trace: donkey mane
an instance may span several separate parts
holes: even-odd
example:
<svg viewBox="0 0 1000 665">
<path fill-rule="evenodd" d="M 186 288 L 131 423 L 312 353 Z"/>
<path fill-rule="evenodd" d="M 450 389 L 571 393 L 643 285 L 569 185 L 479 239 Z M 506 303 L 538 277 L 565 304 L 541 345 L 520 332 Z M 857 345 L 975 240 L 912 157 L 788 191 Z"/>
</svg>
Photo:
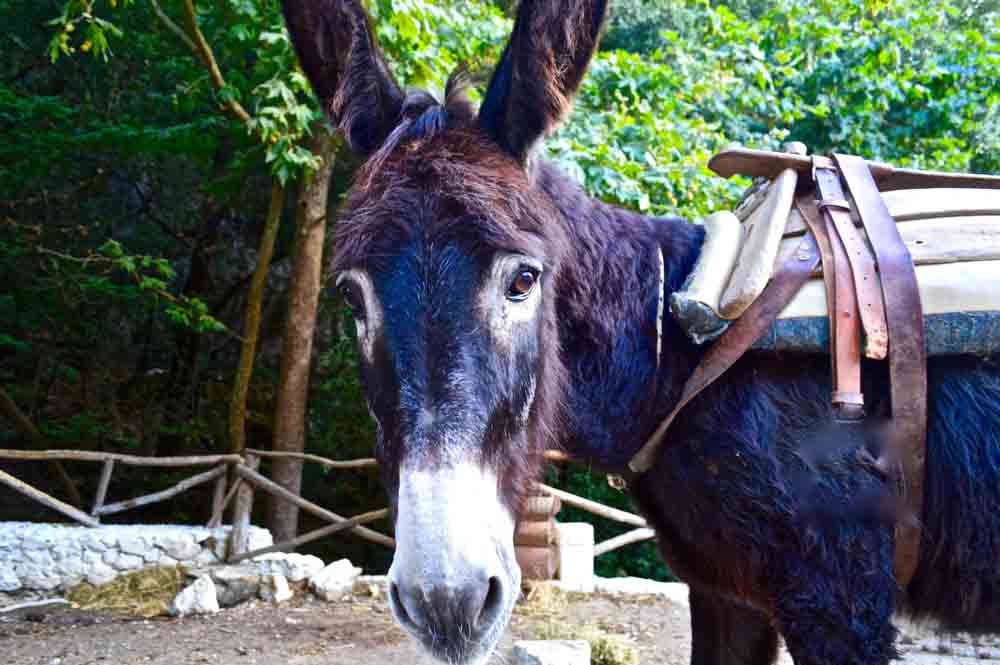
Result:
<svg viewBox="0 0 1000 665">
<path fill-rule="evenodd" d="M 332 266 L 337 270 L 364 266 L 419 232 L 430 240 L 459 235 L 475 239 L 483 248 L 531 254 L 551 263 L 560 259 L 567 245 L 561 228 L 548 222 L 555 214 L 553 204 L 531 186 L 530 178 L 517 161 L 499 149 L 495 142 L 478 127 L 476 113 L 465 94 L 467 80 L 463 69 L 458 69 L 447 81 L 445 104 L 438 103 L 430 93 L 420 90 L 409 92 L 398 122 L 385 141 L 358 170 L 353 187 L 344 205 L 335 231 L 336 251 Z"/>
</svg>

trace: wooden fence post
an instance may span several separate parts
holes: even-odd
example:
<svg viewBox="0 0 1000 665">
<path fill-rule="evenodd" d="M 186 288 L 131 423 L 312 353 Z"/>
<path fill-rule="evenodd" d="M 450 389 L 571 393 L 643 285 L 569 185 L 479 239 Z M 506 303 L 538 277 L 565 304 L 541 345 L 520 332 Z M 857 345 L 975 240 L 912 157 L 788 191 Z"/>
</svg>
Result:
<svg viewBox="0 0 1000 665">
<path fill-rule="evenodd" d="M 211 513 L 209 517 L 208 523 L 210 526 L 216 515 L 221 515 L 223 511 L 224 503 L 227 491 L 228 476 L 231 475 L 230 465 L 225 465 L 225 471 L 216 481 L 214 489 Z"/>
<path fill-rule="evenodd" d="M 115 462 L 113 459 L 108 459 L 103 462 L 102 470 L 92 510 L 90 515 L 97 517 L 105 502 Z"/>
<path fill-rule="evenodd" d="M 229 560 L 249 550 L 249 531 L 254 495 L 254 488 L 251 483 L 243 482 L 237 492 L 234 505 L 232 521 L 232 528 L 229 539 L 228 556 Z M 246 454 L 245 461 L 247 468 L 256 471 L 259 465 L 260 460 L 256 455 Z"/>
</svg>

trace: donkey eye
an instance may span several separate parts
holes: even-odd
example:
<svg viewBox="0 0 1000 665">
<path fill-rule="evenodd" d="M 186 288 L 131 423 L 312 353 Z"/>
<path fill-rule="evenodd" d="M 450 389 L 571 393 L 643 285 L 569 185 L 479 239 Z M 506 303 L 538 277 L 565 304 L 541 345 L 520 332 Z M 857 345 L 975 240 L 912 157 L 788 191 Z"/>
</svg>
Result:
<svg viewBox="0 0 1000 665">
<path fill-rule="evenodd" d="M 526 299 L 537 282 L 538 276 L 538 272 L 530 269 L 521 269 L 514 278 L 508 288 L 506 296 L 509 300 L 516 301 L 520 301 Z"/>
</svg>

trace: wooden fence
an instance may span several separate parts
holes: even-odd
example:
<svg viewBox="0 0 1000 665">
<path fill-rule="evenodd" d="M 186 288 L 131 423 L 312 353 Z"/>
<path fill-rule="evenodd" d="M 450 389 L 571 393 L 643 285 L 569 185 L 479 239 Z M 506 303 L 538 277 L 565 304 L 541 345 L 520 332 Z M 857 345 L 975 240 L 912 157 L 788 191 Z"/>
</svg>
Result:
<svg viewBox="0 0 1000 665">
<path fill-rule="evenodd" d="M 347 532 L 388 548 L 395 547 L 394 539 L 363 525 L 386 518 L 389 514 L 388 507 L 347 518 L 307 500 L 272 481 L 257 471 L 262 458 L 295 458 L 336 470 L 353 470 L 375 467 L 379 464 L 372 458 L 343 461 L 336 461 L 311 454 L 248 449 L 242 454 L 165 457 L 151 457 L 102 452 L 64 450 L 30 451 L 0 449 L 0 459 L 47 461 L 57 460 L 102 463 L 102 468 L 92 508 L 89 513 L 68 504 L 0 470 L 1 483 L 89 528 L 100 526 L 101 518 L 170 499 L 207 482 L 215 481 L 211 512 L 205 526 L 216 527 L 222 523 L 224 512 L 231 507 L 232 529 L 228 546 L 228 560 L 234 563 L 266 553 L 283 551 L 338 533 Z M 256 490 L 293 504 L 331 524 L 268 547 L 249 550 L 249 526 Z M 116 465 L 160 468 L 211 467 L 160 491 L 112 503 L 106 503 L 108 489 Z M 538 487 L 542 492 L 557 497 L 564 503 L 598 516 L 635 527 L 630 531 L 595 545 L 595 557 L 634 543 L 653 538 L 654 534 L 642 517 L 539 483 Z M 554 462 L 569 461 L 564 454 L 553 451 L 546 454 L 548 460 Z"/>
</svg>

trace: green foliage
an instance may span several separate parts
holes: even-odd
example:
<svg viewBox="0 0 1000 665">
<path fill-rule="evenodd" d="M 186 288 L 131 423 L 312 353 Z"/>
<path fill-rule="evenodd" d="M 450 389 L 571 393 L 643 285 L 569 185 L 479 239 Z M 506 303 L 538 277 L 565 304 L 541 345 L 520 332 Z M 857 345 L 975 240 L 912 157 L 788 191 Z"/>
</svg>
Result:
<svg viewBox="0 0 1000 665">
<path fill-rule="evenodd" d="M 54 0 L 40 3 L 0 0 L 5 22 L 5 56 L 0 71 L 0 284 L 0 380 L 46 434 L 66 446 L 118 448 L 143 452 L 202 452 L 221 448 L 238 340 L 228 331 L 241 328 L 241 310 L 272 178 L 292 185 L 316 166 L 306 141 L 321 123 L 319 109 L 297 64 L 276 1 L 236 0 L 196 3 L 199 29 L 211 47 L 225 83 L 220 87 L 176 31 L 186 25 L 180 0 Z M 995 0 L 868 0 L 862 3 L 780 0 L 616 0 L 611 25 L 569 121 L 547 144 L 548 154 L 599 198 L 651 214 L 677 214 L 694 219 L 732 206 L 746 182 L 716 178 L 705 166 L 711 154 L 734 142 L 767 149 L 798 139 L 817 152 L 844 150 L 906 166 L 1000 172 L 1000 4 Z M 509 2 L 442 0 L 368 0 L 376 30 L 399 82 L 441 94 L 446 77 L 462 63 L 481 81 L 491 71 L 510 29 Z M 335 458 L 368 456 L 374 432 L 360 393 L 351 325 L 335 296 L 322 303 L 308 416 L 307 449 Z M 278 344 L 284 313 L 284 264 L 293 237 L 287 226 L 278 241 L 250 407 L 252 444 L 268 447 Z M 376 472 L 327 474 L 312 467 L 305 477 L 306 496 L 353 514 L 384 502 Z M 598 572 L 668 578 L 650 542 L 599 558 Z M 627 497 L 584 468 L 569 467 L 559 479 L 563 488 L 629 510 Z M 338 158 L 333 201 L 350 182 L 351 161 Z M 622 528 L 597 520 L 599 540 L 619 534 Z M 237 103 L 251 117 L 247 123 L 234 118 Z M 373 549 L 349 555 L 374 562 Z M 568 508 L 562 519 L 590 519 Z"/>
<path fill-rule="evenodd" d="M 597 56 L 571 121 L 549 145 L 552 156 L 602 198 L 643 211 L 700 217 L 731 204 L 744 183 L 726 183 L 704 169 L 709 156 L 732 142 L 759 148 L 777 148 L 785 140 L 802 140 L 815 152 L 841 150 L 903 165 L 946 170 L 1000 170 L 998 111 L 1000 95 L 995 76 L 1000 67 L 1000 16 L 995 3 L 976 3 L 975 9 L 946 0 L 859 4 L 832 2 L 803 3 L 790 1 L 710 4 L 705 0 L 674 2 L 628 0 L 611 26 L 605 46 L 634 52 L 606 51 Z"/>
<path fill-rule="evenodd" d="M 115 24 L 96 15 L 96 0 L 71 0 L 66 3 L 60 16 L 47 23 L 56 29 L 49 46 L 49 55 L 54 63 L 60 55 L 70 55 L 76 52 L 91 53 L 106 60 L 111 52 L 109 38 L 122 38 L 122 32 Z M 117 0 L 106 0 L 109 7 L 114 10 L 118 5 Z M 122 0 L 122 7 L 132 4 L 133 0 Z"/>
<path fill-rule="evenodd" d="M 182 48 L 188 48 L 186 67 L 187 80 L 213 99 L 217 109 L 226 110 L 234 103 L 249 106 L 252 116 L 246 123 L 246 131 L 260 143 L 251 152 L 261 151 L 274 176 L 284 184 L 297 175 L 315 170 L 319 166 L 318 158 L 301 144 L 320 116 L 305 77 L 297 71 L 294 53 L 282 23 L 278 3 L 259 4 L 242 0 L 228 0 L 219 11 L 198 14 L 199 28 L 220 64 L 225 84 L 217 89 L 208 84 L 211 78 L 205 76 L 207 64 L 189 48 L 195 37 L 189 33 L 184 39 L 174 33 L 185 23 L 179 18 L 173 19 L 164 11 L 154 13 L 161 26 L 173 31 L 166 34 Z M 124 33 L 118 25 L 95 15 L 95 0 L 68 0 L 61 16 L 49 23 L 58 29 L 50 45 L 50 54 L 54 62 L 61 55 L 71 55 L 78 49 L 69 44 L 76 25 L 85 24 L 87 33 L 78 50 L 107 60 L 110 50 L 109 39 L 123 37 Z M 246 66 L 246 54 L 254 53 L 251 66 Z M 117 6 L 117 0 L 108 0 L 112 9 Z"/>
<path fill-rule="evenodd" d="M 603 577 L 635 576 L 664 581 L 670 581 L 676 578 L 664 567 L 653 540 L 624 547 L 603 555 L 595 559 L 595 573 Z M 575 464 L 570 464 L 559 470 L 549 469 L 547 481 L 573 493 L 608 506 L 635 513 L 635 508 L 630 498 L 620 490 L 610 485 L 606 476 Z M 634 528 L 594 516 L 580 509 L 564 506 L 558 516 L 560 522 L 593 522 L 595 533 L 595 541 L 599 543 L 624 533 Z"/>
<path fill-rule="evenodd" d="M 403 84 L 428 88 L 440 94 L 446 77 L 459 65 L 464 65 L 474 72 L 483 72 L 497 60 L 504 41 L 509 33 L 511 24 L 497 7 L 483 1 L 441 0 L 437 2 L 425 0 L 374 0 L 368 5 L 373 14 L 380 43 L 390 60 L 394 73 Z"/>
</svg>

